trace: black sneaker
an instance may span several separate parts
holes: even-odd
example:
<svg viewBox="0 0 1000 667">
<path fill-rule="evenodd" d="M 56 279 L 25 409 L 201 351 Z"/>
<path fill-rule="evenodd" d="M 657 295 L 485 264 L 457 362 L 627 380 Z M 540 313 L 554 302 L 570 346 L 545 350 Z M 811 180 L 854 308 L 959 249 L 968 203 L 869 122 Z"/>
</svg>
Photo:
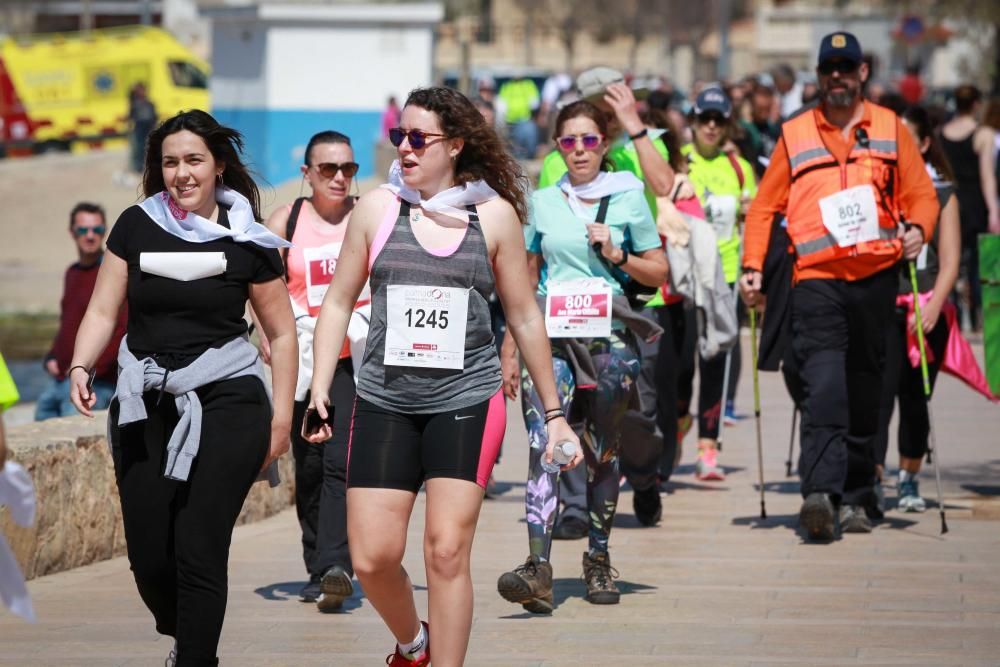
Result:
<svg viewBox="0 0 1000 667">
<path fill-rule="evenodd" d="M 552 539 L 565 540 L 575 540 L 587 537 L 589 531 L 589 527 L 588 523 L 581 519 L 574 517 L 567 517 L 558 521 L 554 527 L 552 535 Z"/>
<path fill-rule="evenodd" d="M 658 487 L 655 483 L 654 485 L 645 490 L 635 489 L 633 495 L 633 507 L 636 518 L 642 526 L 654 526 L 659 522 L 662 516 L 662 503 Z"/>
<path fill-rule="evenodd" d="M 618 604 L 620 600 L 620 593 L 613 580 L 620 575 L 610 564 L 610 558 L 607 552 L 591 555 L 584 551 L 582 560 L 583 568 L 583 577 L 587 586 L 586 600 L 593 604 Z"/>
<path fill-rule="evenodd" d="M 815 492 L 808 495 L 800 508 L 799 524 L 806 529 L 809 539 L 817 541 L 830 541 L 834 539 L 835 510 L 828 494 Z"/>
<path fill-rule="evenodd" d="M 320 583 L 321 577 L 317 575 L 311 575 L 308 583 L 300 590 L 299 596 L 300 602 L 311 603 L 315 603 L 321 595 L 321 590 Z"/>
<path fill-rule="evenodd" d="M 551 614 L 553 610 L 552 573 L 551 564 L 532 555 L 521 565 L 499 577 L 497 585 L 499 594 L 506 600 L 521 605 L 527 611 L 540 614 Z"/>
<path fill-rule="evenodd" d="M 316 600 L 318 608 L 321 612 L 329 612 L 339 610 L 342 606 L 343 600 L 352 596 L 354 591 L 351 577 L 342 566 L 336 565 L 328 569 L 321 579 L 321 596 Z"/>
<path fill-rule="evenodd" d="M 871 520 L 868 517 L 865 510 L 861 506 L 847 505 L 846 504 L 841 506 L 839 513 L 840 526 L 843 533 L 871 533 L 873 528 Z"/>
</svg>

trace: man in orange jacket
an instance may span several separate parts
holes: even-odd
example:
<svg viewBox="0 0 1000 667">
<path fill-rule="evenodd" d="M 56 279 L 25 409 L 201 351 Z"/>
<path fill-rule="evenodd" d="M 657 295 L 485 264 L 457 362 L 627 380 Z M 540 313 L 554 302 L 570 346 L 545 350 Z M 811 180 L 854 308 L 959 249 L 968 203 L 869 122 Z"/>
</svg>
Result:
<svg viewBox="0 0 1000 667">
<path fill-rule="evenodd" d="M 862 99 L 862 87 L 869 74 L 858 41 L 851 33 L 839 32 L 825 36 L 820 44 L 817 73 L 821 96 L 819 105 L 788 120 L 746 219 L 741 293 L 748 306 L 756 306 L 761 297 L 762 269 L 775 216 L 785 215 L 795 263 L 791 301 L 792 347 L 807 395 L 802 405 L 800 473 L 803 498 L 799 521 L 812 540 L 833 540 L 838 517 L 842 532 L 871 532 L 870 518 L 880 516 L 875 497 L 874 440 L 877 432 L 882 369 L 884 364 L 884 330 L 891 325 L 898 282 L 896 267 L 901 258 L 914 259 L 932 234 L 939 210 L 935 192 L 915 143 L 892 112 Z"/>
</svg>

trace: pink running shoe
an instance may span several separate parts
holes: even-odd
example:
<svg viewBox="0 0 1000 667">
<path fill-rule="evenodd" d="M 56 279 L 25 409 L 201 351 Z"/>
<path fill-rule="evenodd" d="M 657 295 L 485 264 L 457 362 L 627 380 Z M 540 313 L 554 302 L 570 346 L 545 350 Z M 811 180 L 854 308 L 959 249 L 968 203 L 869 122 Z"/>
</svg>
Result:
<svg viewBox="0 0 1000 667">
<path fill-rule="evenodd" d="M 713 448 L 705 448 L 700 450 L 695 466 L 695 475 L 698 480 L 703 481 L 724 481 L 726 477 L 724 472 L 717 462 L 717 450 Z"/>
</svg>

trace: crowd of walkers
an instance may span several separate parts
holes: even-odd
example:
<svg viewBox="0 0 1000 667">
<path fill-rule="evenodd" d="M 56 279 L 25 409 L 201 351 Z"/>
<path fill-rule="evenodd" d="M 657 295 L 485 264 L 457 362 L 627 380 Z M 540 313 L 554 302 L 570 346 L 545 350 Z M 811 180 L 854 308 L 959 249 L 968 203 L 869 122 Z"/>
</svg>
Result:
<svg viewBox="0 0 1000 667">
<path fill-rule="evenodd" d="M 899 399 L 899 510 L 925 511 L 917 479 L 930 434 L 926 362 L 932 384 L 959 332 L 954 293 L 959 277 L 975 285 L 975 234 L 1000 231 L 995 175 L 995 135 L 975 120 L 982 100 L 971 86 L 958 89 L 954 119 L 920 106 L 882 106 L 865 97 L 868 67 L 855 36 L 841 31 L 823 38 L 811 90 L 782 68 L 766 79 L 699 86 L 688 104 L 670 90 L 633 88 L 619 71 L 599 66 L 543 96 L 548 129 L 538 183 L 529 183 L 498 127 L 493 102 L 441 87 L 415 89 L 383 130 L 398 153 L 384 185 L 358 197 L 352 139 L 331 129 L 309 138 L 300 172 L 311 193 L 279 208 L 261 225 L 260 194 L 244 163 L 242 137 L 200 110 L 179 113 L 149 134 L 141 202 L 122 213 L 112 230 L 66 374 L 76 409 L 89 416 L 99 398 L 93 371 L 128 303 L 109 428 L 130 561 L 137 587 L 160 632 L 177 640 L 167 664 L 215 665 L 226 606 L 228 551 L 239 509 L 256 479 L 278 483 L 275 461 L 292 448 L 306 583 L 300 598 L 329 612 L 354 594 L 354 576 L 396 640 L 390 664 L 453 666 L 464 662 L 473 620 L 471 549 L 484 496 L 505 433 L 507 399 L 519 400 L 529 444 L 526 491 L 527 559 L 498 577 L 498 594 L 534 614 L 553 614 L 552 539 L 587 538 L 581 566 L 589 603 L 618 604 L 611 533 L 623 480 L 631 484 L 636 518 L 651 527 L 663 516 L 661 490 L 682 458 L 685 435 L 697 424 L 694 476 L 706 485 L 726 479 L 722 450 L 726 425 L 738 424 L 735 389 L 741 372 L 740 323 L 763 312 L 760 368 L 783 371 L 801 423 L 802 526 L 808 539 L 828 542 L 843 532 L 868 532 L 883 514 L 889 421 Z M 429 602 L 423 622 L 403 563 L 409 520 L 421 488 L 427 493 L 423 551 Z M 503 110 L 525 152 L 532 94 L 524 82 L 508 89 Z M 244 315 L 248 302 L 260 345 L 253 346 Z M 977 323 L 978 292 L 961 302 Z"/>
</svg>

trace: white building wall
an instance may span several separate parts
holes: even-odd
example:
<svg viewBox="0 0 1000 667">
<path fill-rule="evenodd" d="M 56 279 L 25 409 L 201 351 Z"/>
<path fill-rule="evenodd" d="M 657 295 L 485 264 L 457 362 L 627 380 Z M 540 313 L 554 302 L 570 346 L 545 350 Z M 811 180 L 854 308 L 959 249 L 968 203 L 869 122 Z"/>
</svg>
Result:
<svg viewBox="0 0 1000 667">
<path fill-rule="evenodd" d="M 267 92 L 268 88 L 266 64 L 268 51 L 266 26 L 253 22 L 214 22 L 212 33 L 213 44 L 211 89 L 214 106 L 237 109 L 259 109 L 267 106 L 268 98 Z"/>
<path fill-rule="evenodd" d="M 316 26 L 275 26 L 269 31 L 267 64 L 268 100 L 270 106 L 308 110 L 370 110 L 383 108 L 389 95 L 404 96 L 410 89 L 432 83 L 432 32 L 423 27 L 414 29 L 387 26 Z"/>
</svg>

